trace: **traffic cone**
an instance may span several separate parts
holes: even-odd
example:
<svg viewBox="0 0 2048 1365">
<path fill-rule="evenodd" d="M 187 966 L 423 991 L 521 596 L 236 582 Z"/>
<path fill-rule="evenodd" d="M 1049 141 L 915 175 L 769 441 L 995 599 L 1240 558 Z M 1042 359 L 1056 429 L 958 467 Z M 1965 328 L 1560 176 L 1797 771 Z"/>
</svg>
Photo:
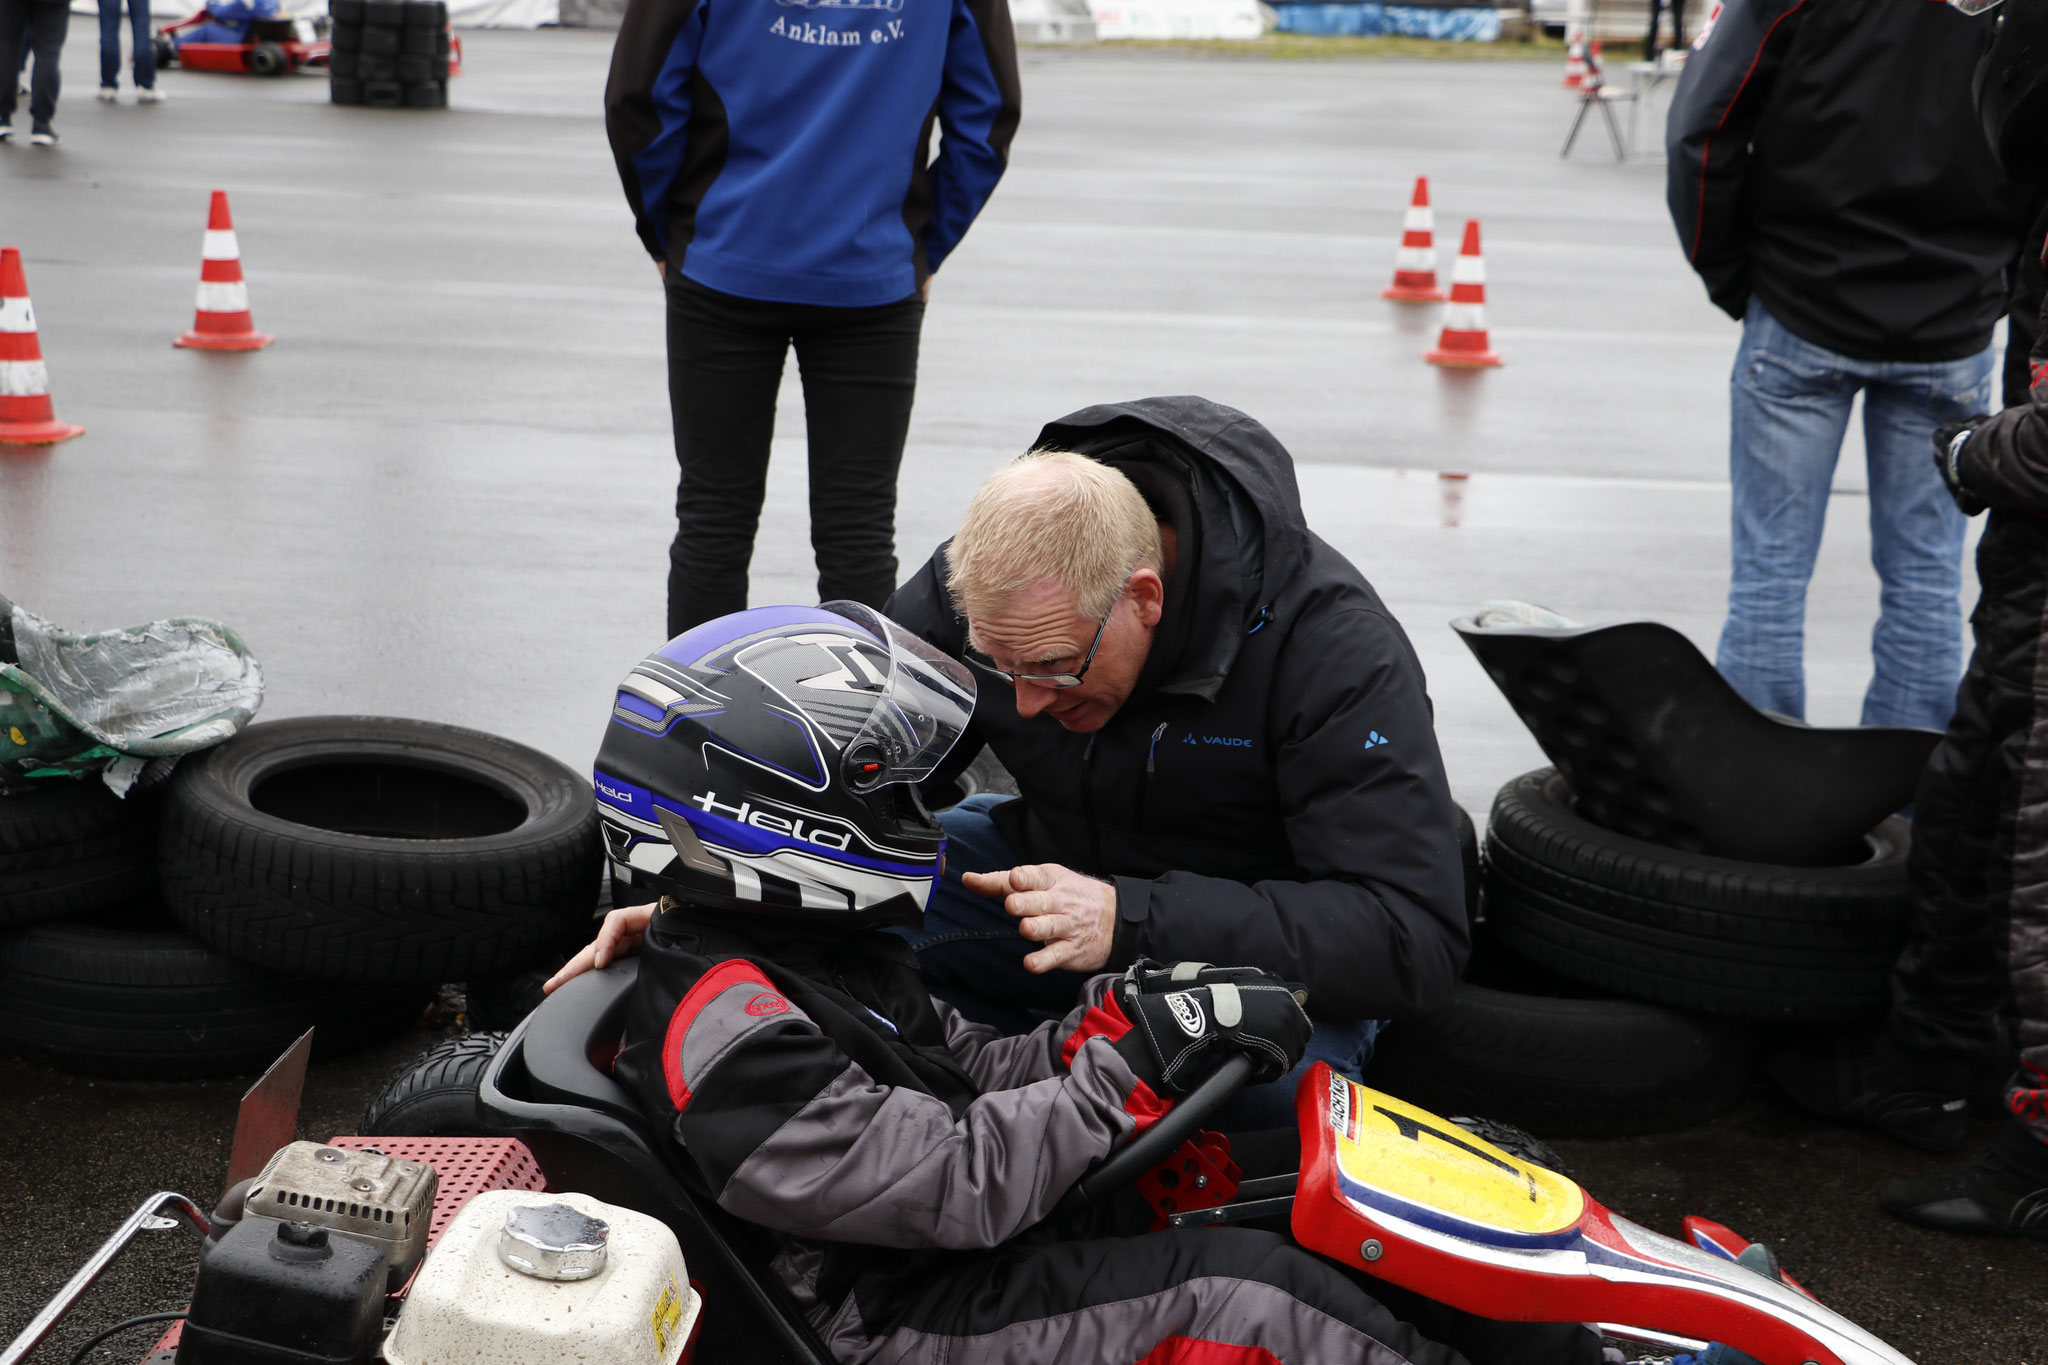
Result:
<svg viewBox="0 0 2048 1365">
<path fill-rule="evenodd" d="M 1415 181 L 1411 203 L 1406 212 L 1402 241 L 1397 253 L 1392 283 L 1379 294 L 1384 299 L 1407 302 L 1437 302 L 1445 297 L 1436 280 L 1436 257 L 1433 244 L 1433 211 L 1430 205 L 1427 177 L 1418 176 Z"/>
<path fill-rule="evenodd" d="M 269 345 L 275 337 L 253 330 L 247 288 L 242 275 L 238 245 L 224 191 L 213 190 L 208 225 L 203 241 L 201 281 L 198 286 L 195 320 L 192 329 L 174 341 L 175 346 L 222 351 L 250 351 Z"/>
<path fill-rule="evenodd" d="M 1480 244 L 1480 226 L 1477 220 L 1467 221 L 1460 253 L 1453 267 L 1451 292 L 1445 307 L 1442 327 L 1437 347 L 1424 353 L 1427 361 L 1440 366 L 1466 368 L 1499 366 L 1503 359 L 1491 349 L 1484 320 L 1485 276 Z"/>
<path fill-rule="evenodd" d="M 1598 91 L 1604 84 L 1604 60 L 1599 40 L 1593 40 L 1588 47 L 1588 52 L 1584 62 L 1584 77 L 1581 83 L 1581 89 L 1591 88 Z"/>
<path fill-rule="evenodd" d="M 1586 72 L 1586 49 L 1583 31 L 1574 29 L 1567 39 L 1567 65 L 1562 84 L 1565 89 L 1576 90 L 1582 86 Z"/>
<path fill-rule="evenodd" d="M 51 445 L 82 434 L 85 428 L 55 420 L 49 393 L 48 374 L 41 354 L 33 312 L 17 247 L 0 247 L 0 444 Z"/>
</svg>

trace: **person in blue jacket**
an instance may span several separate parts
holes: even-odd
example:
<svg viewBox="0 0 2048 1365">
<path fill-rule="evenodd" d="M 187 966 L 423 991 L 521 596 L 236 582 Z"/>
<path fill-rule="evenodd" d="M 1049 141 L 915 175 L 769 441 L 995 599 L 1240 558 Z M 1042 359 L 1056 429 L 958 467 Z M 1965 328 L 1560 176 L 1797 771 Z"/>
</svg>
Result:
<svg viewBox="0 0 2048 1365">
<path fill-rule="evenodd" d="M 879 607 L 897 585 L 894 525 L 897 474 L 912 406 L 920 331 L 931 276 L 960 242 L 1002 175 L 1021 107 L 1015 45 L 1006 0 L 630 0 L 616 45 L 606 92 L 607 132 L 640 237 L 665 279 L 669 379 L 679 480 L 667 608 L 670 635 L 746 606 L 748 568 L 764 490 L 783 357 L 794 344 L 803 381 L 809 445 L 811 526 L 820 600 L 848 599 Z"/>
</svg>

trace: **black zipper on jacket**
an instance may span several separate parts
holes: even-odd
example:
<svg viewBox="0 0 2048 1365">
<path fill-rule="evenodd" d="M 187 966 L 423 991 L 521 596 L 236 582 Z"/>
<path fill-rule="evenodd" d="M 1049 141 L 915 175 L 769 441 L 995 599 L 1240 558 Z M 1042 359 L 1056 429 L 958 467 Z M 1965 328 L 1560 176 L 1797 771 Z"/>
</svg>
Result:
<svg viewBox="0 0 2048 1365">
<path fill-rule="evenodd" d="M 1162 721 L 1154 731 L 1148 747 L 1143 780 L 1140 786 L 1132 828 L 1134 834 L 1142 830 L 1144 814 L 1149 797 L 1149 790 L 1156 772 L 1156 749 L 1170 722 Z"/>
<path fill-rule="evenodd" d="M 1090 871 L 1092 875 L 1101 875 L 1103 859 L 1100 829 L 1096 816 L 1093 786 L 1093 767 L 1098 733 L 1091 733 L 1084 751 L 1083 766 L 1083 782 L 1084 812 L 1090 833 L 1093 861 Z"/>
</svg>

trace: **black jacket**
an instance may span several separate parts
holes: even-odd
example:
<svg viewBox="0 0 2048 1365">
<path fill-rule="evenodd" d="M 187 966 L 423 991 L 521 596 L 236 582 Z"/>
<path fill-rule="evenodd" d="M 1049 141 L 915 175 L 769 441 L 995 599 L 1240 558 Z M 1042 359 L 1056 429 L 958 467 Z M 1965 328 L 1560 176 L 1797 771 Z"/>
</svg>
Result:
<svg viewBox="0 0 2048 1365">
<path fill-rule="evenodd" d="M 1045 427 L 1039 444 L 1093 456 L 1124 470 L 1178 534 L 1179 550 L 1152 651 L 1130 700 L 1096 735 L 1070 734 L 1048 717 L 1020 720 L 1008 687 L 983 686 L 971 730 L 950 758 L 957 767 L 986 743 L 1017 779 L 1023 798 L 998 808 L 997 822 L 1028 862 L 1057 862 L 1116 882 L 1119 920 L 1111 967 L 1147 956 L 1257 965 L 1308 985 L 1310 1013 L 1332 1018 L 1401 1016 L 1426 1010 L 1445 999 L 1469 951 L 1456 825 L 1420 666 L 1404 634 L 1357 568 L 1306 528 L 1290 457 L 1268 431 L 1240 412 L 1196 397 L 1171 397 L 1089 408 Z M 942 551 L 891 597 L 888 615 L 955 655 L 967 634 L 948 594 Z"/>
<path fill-rule="evenodd" d="M 2023 207 L 2004 182 L 1973 112 L 1970 80 L 1990 35 L 1991 16 L 1966 17 L 1937 0 L 1729 0 L 1691 52 L 1667 119 L 1667 201 L 1682 244 L 1716 305 L 1740 319 L 1752 293 L 1795 334 L 1816 345 L 1860 359 L 1929 362 L 1965 358 L 1986 346 L 2006 302 L 2003 276 L 2023 227 Z"/>
</svg>

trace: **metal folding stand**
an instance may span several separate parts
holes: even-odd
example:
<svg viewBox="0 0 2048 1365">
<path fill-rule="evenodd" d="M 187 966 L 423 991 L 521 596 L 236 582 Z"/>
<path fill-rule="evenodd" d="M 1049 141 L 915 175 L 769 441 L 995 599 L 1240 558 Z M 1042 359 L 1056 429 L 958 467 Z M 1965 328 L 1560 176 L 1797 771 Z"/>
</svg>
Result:
<svg viewBox="0 0 2048 1365">
<path fill-rule="evenodd" d="M 1568 157 L 1591 108 L 1597 106 L 1602 115 L 1614 149 L 1616 161 L 1624 161 L 1627 157 L 1627 146 L 1611 106 L 1615 102 L 1634 103 L 1636 92 L 1622 93 L 1608 91 L 1598 68 L 1589 66 L 1587 80 L 1580 93 L 1578 109 L 1560 154 L 1561 160 Z"/>
</svg>

